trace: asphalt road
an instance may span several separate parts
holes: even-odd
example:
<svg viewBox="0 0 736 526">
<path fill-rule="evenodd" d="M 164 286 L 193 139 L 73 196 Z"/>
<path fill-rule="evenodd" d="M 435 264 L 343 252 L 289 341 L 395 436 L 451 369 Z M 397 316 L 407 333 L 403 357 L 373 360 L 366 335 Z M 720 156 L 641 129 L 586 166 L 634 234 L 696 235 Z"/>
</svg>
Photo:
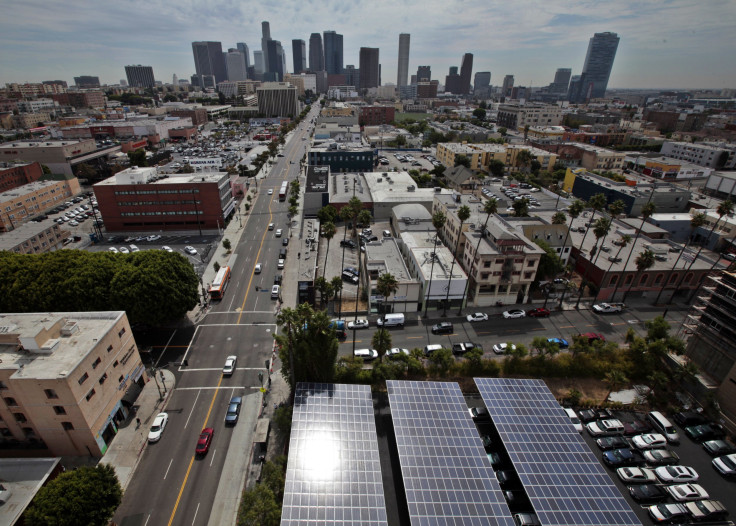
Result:
<svg viewBox="0 0 736 526">
<path fill-rule="evenodd" d="M 257 373 L 266 372 L 265 363 L 271 355 L 278 303 L 269 296 L 274 275 L 283 272 L 277 269 L 277 258 L 283 239 L 274 237 L 276 229 L 282 228 L 284 236 L 289 236 L 287 214 L 288 202 L 278 202 L 278 189 L 283 179 L 293 180 L 298 175 L 299 163 L 308 142 L 300 139 L 306 133 L 308 118 L 286 145 L 268 177 L 258 182 L 259 190 L 245 225 L 245 231 L 230 260 L 232 271 L 231 282 L 223 299 L 212 304 L 211 310 L 196 328 L 186 349 L 182 349 L 181 337 L 172 334 L 170 346 L 152 348 L 147 360 L 161 366 L 174 359 L 178 361 L 185 357 L 189 361 L 186 368 L 168 365 L 176 370 L 177 384 L 168 404 L 169 423 L 160 441 L 145 448 L 141 461 L 113 520 L 126 526 L 163 524 L 195 526 L 207 524 L 215 502 L 215 495 L 225 462 L 235 458 L 247 468 L 248 454 L 228 455 L 228 450 L 236 447 L 248 452 L 250 444 L 231 441 L 237 429 L 224 426 L 224 416 L 230 397 L 251 394 L 262 386 Z M 214 427 L 214 437 L 209 451 L 201 458 L 195 457 L 194 451 L 199 434 L 204 427 Z M 222 377 L 222 367 L 228 355 L 238 356 L 237 369 L 231 377 Z M 262 274 L 254 274 L 254 266 L 260 262 L 263 268 Z M 162 334 L 154 334 L 151 339 L 161 341 Z M 297 259 L 290 253 L 285 264 Z M 241 412 L 239 426 L 247 416 Z M 273 195 L 268 195 L 267 188 L 275 188 Z M 270 222 L 275 223 L 275 229 L 267 230 Z"/>
</svg>

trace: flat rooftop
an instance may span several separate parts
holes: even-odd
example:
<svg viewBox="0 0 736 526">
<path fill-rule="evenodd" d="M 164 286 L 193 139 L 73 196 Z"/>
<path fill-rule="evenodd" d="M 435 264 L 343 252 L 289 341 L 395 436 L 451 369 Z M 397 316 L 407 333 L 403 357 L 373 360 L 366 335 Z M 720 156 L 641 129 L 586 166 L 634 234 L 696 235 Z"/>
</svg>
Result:
<svg viewBox="0 0 736 526">
<path fill-rule="evenodd" d="M 441 243 L 435 246 L 435 231 L 430 222 L 427 232 L 414 231 L 401 233 L 401 239 L 409 251 L 413 254 L 421 273 L 425 280 L 429 280 L 431 275 L 433 279 L 449 279 L 453 258 L 452 253 L 448 248 Z M 459 264 L 455 264 L 453 269 L 452 276 L 453 279 L 467 279 L 467 276 Z M 434 266 L 432 265 L 432 252 L 435 256 Z"/>
<path fill-rule="evenodd" d="M 82 139 L 78 140 L 72 139 L 66 139 L 64 140 L 53 140 L 31 141 L 16 141 L 0 144 L 0 149 L 29 148 L 40 148 L 38 147 L 49 148 L 69 146 L 86 142 L 93 141 L 93 139 Z"/>
<path fill-rule="evenodd" d="M 366 267 L 368 272 L 374 271 L 379 274 L 390 273 L 399 282 L 404 282 L 412 279 L 399 249 L 396 239 L 392 238 L 383 238 L 382 242 L 374 242 L 366 244 Z"/>
<path fill-rule="evenodd" d="M 47 230 L 50 232 L 58 231 L 63 234 L 68 231 L 62 231 L 59 224 L 53 223 L 44 223 L 26 222 L 16 226 L 13 230 L 3 233 L 0 237 L 0 250 L 11 250 L 35 236 Z"/>
</svg>

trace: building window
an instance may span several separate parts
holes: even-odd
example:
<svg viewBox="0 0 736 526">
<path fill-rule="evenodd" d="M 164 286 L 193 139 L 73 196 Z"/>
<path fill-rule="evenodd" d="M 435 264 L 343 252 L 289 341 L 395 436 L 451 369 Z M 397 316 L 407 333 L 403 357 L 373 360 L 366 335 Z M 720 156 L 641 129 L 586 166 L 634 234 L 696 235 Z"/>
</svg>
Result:
<svg viewBox="0 0 736 526">
<path fill-rule="evenodd" d="M 0 381 L 0 390 L 4 390 L 8 389 L 8 387 L 4 382 Z"/>
<path fill-rule="evenodd" d="M 527 266 L 532 267 L 536 264 L 536 260 L 528 260 L 527 265 Z"/>
<path fill-rule="evenodd" d="M 525 272 L 524 275 L 524 279 L 531 279 L 533 275 L 533 273 L 531 272 Z"/>
<path fill-rule="evenodd" d="M 107 378 L 107 374 L 106 373 L 102 375 L 99 380 L 99 384 L 101 385 L 105 382 Z"/>
<path fill-rule="evenodd" d="M 101 363 L 101 359 L 99 356 L 93 363 L 92 365 L 93 369 L 97 369 L 95 368 Z"/>
<path fill-rule="evenodd" d="M 619 279 L 619 277 L 618 275 L 614 275 L 610 278 L 609 282 L 609 286 L 615 286 Z"/>
<path fill-rule="evenodd" d="M 664 275 L 660 273 L 661 274 L 657 274 L 654 281 L 654 284 L 657 285 L 661 283 L 664 277 Z"/>
<path fill-rule="evenodd" d="M 56 392 L 52 389 L 45 389 L 44 392 L 46 395 L 48 399 L 58 399 L 58 396 Z"/>
<path fill-rule="evenodd" d="M 670 276 L 669 283 L 670 285 L 675 284 L 678 278 L 678 275 L 674 273 Z"/>
<path fill-rule="evenodd" d="M 66 413 L 65 408 L 62 406 L 53 406 L 53 407 L 55 414 L 60 415 L 65 415 Z"/>
<path fill-rule="evenodd" d="M 88 401 L 95 395 L 95 391 L 93 388 L 91 391 L 90 390 L 86 396 L 86 400 Z"/>
<path fill-rule="evenodd" d="M 484 264 L 484 268 L 489 268 L 491 264 L 491 262 L 489 261 L 485 261 Z"/>
<path fill-rule="evenodd" d="M 125 335 L 126 330 L 127 329 L 123 328 L 119 331 L 119 337 L 122 337 L 124 333 Z"/>
<path fill-rule="evenodd" d="M 18 406 L 18 405 L 15 399 L 11 397 L 5 397 L 4 400 L 7 405 L 11 407 L 15 407 Z"/>
<path fill-rule="evenodd" d="M 82 376 L 78 381 L 79 385 L 81 385 L 89 378 L 88 373 L 85 372 Z"/>
<path fill-rule="evenodd" d="M 638 286 L 646 285 L 648 280 L 648 274 L 644 274 L 639 278 L 638 282 Z"/>
<path fill-rule="evenodd" d="M 107 351 L 108 353 L 112 351 L 113 349 L 113 345 L 110 345 L 107 349 Z"/>
<path fill-rule="evenodd" d="M 628 274 L 630 275 L 627 275 L 624 281 L 624 285 L 630 285 L 632 282 L 634 277 L 632 274 Z"/>
<path fill-rule="evenodd" d="M 4 428 L 0 428 L 0 435 L 2 435 L 4 437 L 12 437 L 12 434 L 9 429 L 2 427 Z"/>
<path fill-rule="evenodd" d="M 116 359 L 115 362 L 113 364 L 113 368 L 117 367 L 119 363 Z"/>
<path fill-rule="evenodd" d="M 118 380 L 119 383 L 122 383 L 124 379 L 124 377 L 125 376 L 121 375 Z"/>
<path fill-rule="evenodd" d="M 67 431 L 74 430 L 74 427 L 72 423 L 70 422 L 62 422 L 62 425 L 63 429 Z"/>
<path fill-rule="evenodd" d="M 14 413 L 15 420 L 20 423 L 25 423 L 27 420 L 24 414 L 22 413 Z"/>
</svg>

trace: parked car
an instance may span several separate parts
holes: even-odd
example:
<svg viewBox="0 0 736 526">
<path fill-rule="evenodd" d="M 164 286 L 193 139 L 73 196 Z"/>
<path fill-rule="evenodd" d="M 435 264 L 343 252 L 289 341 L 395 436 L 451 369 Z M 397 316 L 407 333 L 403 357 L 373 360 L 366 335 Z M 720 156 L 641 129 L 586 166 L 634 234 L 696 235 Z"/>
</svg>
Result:
<svg viewBox="0 0 736 526">
<path fill-rule="evenodd" d="M 168 246 L 162 246 L 162 250 L 167 251 L 165 252 L 173 253 L 173 249 L 172 249 Z"/>
<path fill-rule="evenodd" d="M 369 323 L 367 319 L 357 319 L 357 320 L 349 322 L 347 326 L 349 330 L 358 329 L 364 329 L 369 327 Z"/>
<path fill-rule="evenodd" d="M 591 343 L 597 340 L 604 341 L 605 341 L 605 339 L 602 334 L 589 332 L 587 333 L 582 333 L 578 336 L 587 339 L 589 343 Z"/>
<path fill-rule="evenodd" d="M 195 450 L 195 454 L 200 455 L 205 455 L 208 451 L 211 444 L 214 433 L 214 428 L 204 428 L 201 433 L 197 442 Z"/>
<path fill-rule="evenodd" d="M 642 420 L 636 420 L 629 422 L 624 422 L 624 436 L 633 436 L 648 433 L 652 431 L 652 427 L 646 422 Z"/>
<path fill-rule="evenodd" d="M 657 504 L 647 508 L 650 516 L 655 523 L 666 523 L 683 522 L 689 518 L 690 514 L 683 504 Z"/>
<path fill-rule="evenodd" d="M 387 356 L 392 357 L 390 356 L 395 356 L 400 354 L 409 355 L 410 353 L 409 349 L 403 348 L 390 348 L 386 353 Z"/>
<path fill-rule="evenodd" d="M 721 502 L 716 500 L 697 500 L 699 501 L 685 503 L 685 506 L 689 512 L 693 520 L 698 522 L 709 521 L 717 521 L 725 519 L 728 516 L 729 512 Z"/>
<path fill-rule="evenodd" d="M 643 484 L 630 486 L 629 485 L 628 489 L 631 496 L 634 500 L 640 503 L 645 503 L 660 502 L 668 498 L 668 494 L 662 487 L 655 484 Z"/>
<path fill-rule="evenodd" d="M 514 309 L 503 312 L 503 317 L 506 319 L 513 319 L 522 318 L 526 316 L 526 312 L 522 310 L 518 309 Z"/>
<path fill-rule="evenodd" d="M 698 412 L 694 411 L 678 412 L 673 416 L 673 420 L 678 424 L 683 427 L 699 425 L 708 423 L 708 419 L 702 414 Z"/>
<path fill-rule="evenodd" d="M 463 342 L 459 343 L 454 343 L 452 346 L 452 350 L 453 354 L 457 354 L 460 355 L 464 354 L 469 351 L 477 348 L 482 351 L 482 347 L 478 344 L 471 342 Z"/>
<path fill-rule="evenodd" d="M 726 477 L 736 477 L 736 453 L 726 455 L 712 459 L 712 464 L 716 470 Z"/>
<path fill-rule="evenodd" d="M 158 240 L 162 238 L 161 237 L 160 235 L 151 235 L 146 238 L 146 241 L 153 242 Z"/>
<path fill-rule="evenodd" d="M 237 423 L 242 403 L 242 397 L 236 396 L 237 397 L 232 397 L 228 405 L 225 418 L 225 425 L 234 425 Z"/>
<path fill-rule="evenodd" d="M 644 434 L 635 436 L 631 439 L 634 446 L 641 450 L 665 447 L 667 444 L 667 440 L 663 435 L 654 433 Z"/>
<path fill-rule="evenodd" d="M 719 424 L 704 424 L 693 426 L 684 427 L 685 434 L 690 438 L 696 442 L 702 442 L 707 440 L 724 438 L 726 435 L 726 430 Z"/>
<path fill-rule="evenodd" d="M 556 338 L 549 338 L 546 340 L 550 343 L 557 344 L 560 350 L 561 349 L 565 349 L 569 347 L 569 342 L 563 338 L 558 338 L 554 337 Z"/>
<path fill-rule="evenodd" d="M 698 480 L 699 476 L 697 472 L 691 467 L 685 466 L 673 465 L 671 466 L 663 466 L 655 469 L 655 473 L 660 480 L 665 483 L 677 483 L 694 482 Z"/>
<path fill-rule="evenodd" d="M 195 255 L 198 253 L 196 249 L 194 247 L 190 246 L 186 246 L 183 251 L 190 255 Z"/>
<path fill-rule="evenodd" d="M 605 451 L 613 449 L 629 448 L 631 445 L 629 441 L 625 438 L 621 436 L 612 436 L 608 437 L 603 437 L 596 440 L 596 443 L 601 450 Z"/>
<path fill-rule="evenodd" d="M 494 353 L 500 355 L 505 354 L 508 350 L 508 348 L 509 344 L 504 342 L 493 345 L 493 349 Z M 513 344 L 511 344 L 511 350 L 515 350 L 516 346 Z"/>
<path fill-rule="evenodd" d="M 581 410 L 579 414 L 580 414 L 581 421 L 586 423 L 594 420 L 601 419 L 605 419 L 612 418 L 613 414 L 608 408 L 597 409 L 591 409 Z"/>
<path fill-rule="evenodd" d="M 490 420 L 490 415 L 486 407 L 472 407 L 468 409 L 470 415 L 473 420 Z"/>
<path fill-rule="evenodd" d="M 485 313 L 475 313 L 471 314 L 468 314 L 466 317 L 467 321 L 469 322 L 488 321 L 488 315 Z"/>
<path fill-rule="evenodd" d="M 450 334 L 454 332 L 454 328 L 452 322 L 441 322 L 432 326 L 431 331 L 434 334 Z"/>
<path fill-rule="evenodd" d="M 157 414 L 149 431 L 148 437 L 148 441 L 152 443 L 159 441 L 168 421 L 168 413 L 162 412 Z"/>
<path fill-rule="evenodd" d="M 652 449 L 643 452 L 643 455 L 648 465 L 655 466 L 660 466 L 673 465 L 679 463 L 680 459 L 676 452 L 666 448 L 664 449 Z"/>
<path fill-rule="evenodd" d="M 648 484 L 657 482 L 657 478 L 653 470 L 647 468 L 633 467 L 616 468 L 616 473 L 621 481 L 627 484 Z"/>
<path fill-rule="evenodd" d="M 583 432 L 583 426 L 574 410 L 571 408 L 566 408 L 562 407 L 573 425 L 578 432 L 581 433 Z"/>
<path fill-rule="evenodd" d="M 118 249 L 115 247 L 109 247 L 108 250 L 109 252 L 114 253 L 119 253 Z"/>
<path fill-rule="evenodd" d="M 531 309 L 526 312 L 526 316 L 533 317 L 546 317 L 550 316 L 550 312 L 547 308 L 539 308 Z"/>
<path fill-rule="evenodd" d="M 681 484 L 672 486 L 668 486 L 664 489 L 673 497 L 673 499 L 679 502 L 684 502 L 710 498 L 707 492 L 700 484 L 687 483 L 689 484 Z"/>
<path fill-rule="evenodd" d="M 126 247 L 120 247 L 119 252 L 125 254 L 129 254 L 130 252 L 130 250 Z"/>
<path fill-rule="evenodd" d="M 619 435 L 623 434 L 623 425 L 618 419 L 607 419 L 593 422 L 587 424 L 586 427 L 591 436 L 602 436 Z"/>
<path fill-rule="evenodd" d="M 592 308 L 594 312 L 601 314 L 616 313 L 621 313 L 625 305 L 621 303 L 602 303 L 600 304 L 595 304 Z"/>
<path fill-rule="evenodd" d="M 725 455 L 736 452 L 736 447 L 722 439 L 717 440 L 710 440 L 702 443 L 703 448 L 712 456 L 716 456 Z"/>
<path fill-rule="evenodd" d="M 645 464 L 645 460 L 641 452 L 627 448 L 615 449 L 604 452 L 602 459 L 608 466 L 612 467 L 635 466 L 640 466 Z"/>
<path fill-rule="evenodd" d="M 237 356 L 233 355 L 227 357 L 225 364 L 221 373 L 225 376 L 231 376 L 236 368 Z"/>
</svg>

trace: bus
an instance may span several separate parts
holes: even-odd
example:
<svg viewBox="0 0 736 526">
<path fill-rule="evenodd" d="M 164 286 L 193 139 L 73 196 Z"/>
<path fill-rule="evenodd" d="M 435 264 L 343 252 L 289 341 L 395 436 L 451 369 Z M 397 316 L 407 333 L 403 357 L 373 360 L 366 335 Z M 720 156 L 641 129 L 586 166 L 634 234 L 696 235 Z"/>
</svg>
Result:
<svg viewBox="0 0 736 526">
<path fill-rule="evenodd" d="M 209 289 L 209 292 L 211 299 L 222 299 L 223 295 L 229 283 L 231 272 L 231 267 L 225 266 L 220 268 Z"/>
<path fill-rule="evenodd" d="M 284 201 L 286 200 L 286 196 L 288 189 L 288 182 L 284 181 L 281 185 L 279 192 L 279 201 Z"/>
</svg>

